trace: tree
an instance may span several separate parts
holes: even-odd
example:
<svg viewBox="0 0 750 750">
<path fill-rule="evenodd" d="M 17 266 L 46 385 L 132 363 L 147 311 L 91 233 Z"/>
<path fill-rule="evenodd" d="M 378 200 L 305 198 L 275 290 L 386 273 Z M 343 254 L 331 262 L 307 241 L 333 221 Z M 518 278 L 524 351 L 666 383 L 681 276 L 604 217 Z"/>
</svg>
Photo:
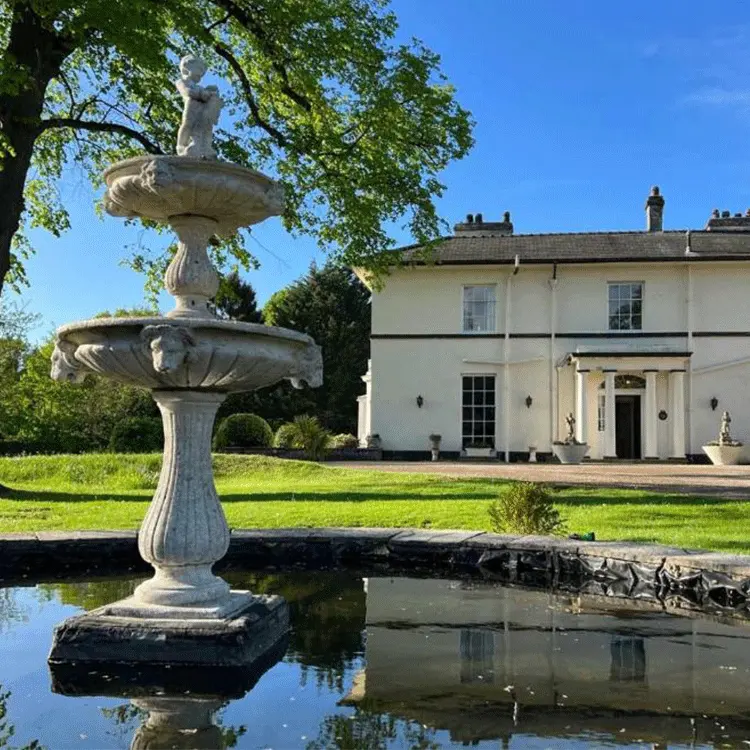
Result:
<svg viewBox="0 0 750 750">
<path fill-rule="evenodd" d="M 315 404 L 314 412 L 324 425 L 335 432 L 356 432 L 357 399 L 363 388 L 361 377 L 367 369 L 371 323 L 370 292 L 349 269 L 329 263 L 320 270 L 313 264 L 305 277 L 271 296 L 264 308 L 264 318 L 268 324 L 291 328 L 308 334 L 323 348 L 324 386 L 305 393 Z"/>
<path fill-rule="evenodd" d="M 242 280 L 239 275 L 238 271 L 235 269 L 221 279 L 219 290 L 213 301 L 213 309 L 220 317 L 232 319 L 243 322 L 262 323 L 263 319 L 262 313 L 257 307 L 255 292 L 251 284 Z"/>
<path fill-rule="evenodd" d="M 78 164 L 98 186 L 101 169 L 115 160 L 143 152 L 172 152 L 180 117 L 180 101 L 173 89 L 177 58 L 187 50 L 201 55 L 222 79 L 228 129 L 217 130 L 216 145 L 220 158 L 267 171 L 282 181 L 286 193 L 285 226 L 289 231 L 310 233 L 347 263 L 383 270 L 390 262 L 383 250 L 392 246 L 384 225 L 405 215 L 415 242 L 429 247 L 445 225 L 437 216 L 434 201 L 444 190 L 437 176 L 450 161 L 465 156 L 472 143 L 470 114 L 455 101 L 454 91 L 440 71 L 440 58 L 417 40 L 396 45 L 397 19 L 382 0 L 217 0 L 0 0 L 0 36 L 5 46 L 0 68 L 0 283 L 23 284 L 23 260 L 32 250 L 23 229 L 37 225 L 59 235 L 70 223 L 54 186 L 67 164 Z M 247 268 L 254 260 L 238 238 L 217 241 L 213 254 L 221 264 L 231 253 Z M 134 268 L 156 271 L 165 259 L 141 253 L 131 258 Z"/>
<path fill-rule="evenodd" d="M 350 270 L 330 262 L 320 270 L 313 264 L 305 276 L 270 297 L 263 310 L 264 321 L 270 325 L 286 327 L 309 334 L 322 348 L 324 381 L 320 388 L 296 390 L 287 382 L 252 393 L 231 394 L 219 409 L 218 418 L 237 412 L 251 412 L 262 416 L 276 429 L 282 423 L 292 421 L 298 414 L 316 416 L 325 427 L 336 433 L 356 431 L 357 409 L 356 399 L 363 389 L 361 377 L 366 371 L 369 353 L 370 319 L 370 292 Z"/>
</svg>

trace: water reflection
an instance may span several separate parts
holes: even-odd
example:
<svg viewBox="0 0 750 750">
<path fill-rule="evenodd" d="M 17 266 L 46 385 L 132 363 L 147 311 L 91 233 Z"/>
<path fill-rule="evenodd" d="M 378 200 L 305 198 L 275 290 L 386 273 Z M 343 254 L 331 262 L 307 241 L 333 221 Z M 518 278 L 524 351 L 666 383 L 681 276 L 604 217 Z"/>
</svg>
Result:
<svg viewBox="0 0 750 750">
<path fill-rule="evenodd" d="M 674 617 L 644 605 L 628 606 L 609 599 L 575 598 L 473 582 L 381 577 L 362 578 L 348 573 L 229 573 L 232 586 L 285 596 L 290 606 L 292 629 L 285 657 L 260 678 L 239 674 L 212 674 L 212 670 L 104 671 L 54 667 L 54 691 L 69 696 L 110 696 L 105 700 L 57 703 L 61 724 L 87 724 L 88 740 L 63 746 L 163 748 L 206 747 L 392 750 L 471 746 L 594 748 L 619 745 L 634 747 L 750 747 L 750 629 L 702 618 Z M 121 598 L 134 581 L 70 582 L 43 588 L 49 607 L 64 603 L 64 612 L 48 615 L 51 624 L 71 613 L 70 607 L 93 608 Z M 23 696 L 34 694 L 29 681 L 9 686 L 14 694 L 10 708 L 18 728 L 27 714 Z M 38 736 L 47 747 L 59 747 L 47 716 L 23 736 Z M 0 639 L 0 664 L 12 656 Z M 29 623 L 17 625 L 12 632 L 33 626 L 36 615 L 29 612 Z"/>
<path fill-rule="evenodd" d="M 263 675 L 284 657 L 287 646 L 286 638 L 281 640 L 276 646 L 254 662 L 243 667 L 201 667 L 157 666 L 149 667 L 111 664 L 92 670 L 91 665 L 49 664 L 53 693 L 74 697 L 92 696 L 129 697 L 130 703 L 102 709 L 102 714 L 132 734 L 131 750 L 225 750 L 236 747 L 239 740 L 247 731 L 247 726 L 225 725 L 216 714 L 230 702 L 241 699 L 250 692 Z"/>
<path fill-rule="evenodd" d="M 647 607 L 613 610 L 614 603 L 464 582 L 399 578 L 372 578 L 367 580 L 366 663 L 343 702 L 447 731 L 453 741 L 467 743 L 500 738 L 506 741 L 518 733 L 575 738 L 595 731 L 610 742 L 693 742 L 695 733 L 710 741 L 750 740 L 750 631 L 706 620 L 671 617 Z"/>
</svg>

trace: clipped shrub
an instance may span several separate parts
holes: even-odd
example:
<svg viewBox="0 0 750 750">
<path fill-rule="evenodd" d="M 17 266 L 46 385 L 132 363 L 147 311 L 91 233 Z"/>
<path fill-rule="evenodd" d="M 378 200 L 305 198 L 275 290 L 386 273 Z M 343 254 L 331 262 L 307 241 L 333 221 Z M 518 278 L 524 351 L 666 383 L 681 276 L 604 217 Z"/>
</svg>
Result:
<svg viewBox="0 0 750 750">
<path fill-rule="evenodd" d="M 287 449 L 295 448 L 294 443 L 297 433 L 297 429 L 293 423 L 285 423 L 278 427 L 274 436 L 273 446 L 276 448 Z"/>
<path fill-rule="evenodd" d="M 116 423 L 112 431 L 109 444 L 109 451 L 120 453 L 148 453 L 163 450 L 163 431 L 161 418 L 153 417 L 127 417 Z"/>
<path fill-rule="evenodd" d="M 359 444 L 358 438 L 352 434 L 348 433 L 341 433 L 332 436 L 332 448 L 337 449 L 354 449 L 358 448 Z"/>
<path fill-rule="evenodd" d="M 285 426 L 284 439 L 289 441 L 288 447 L 302 449 L 309 460 L 319 461 L 323 459 L 332 446 L 332 434 L 322 426 L 316 417 L 310 416 L 297 416 L 293 422 Z"/>
<path fill-rule="evenodd" d="M 262 417 L 248 413 L 241 413 L 228 416 L 218 424 L 213 440 L 213 448 L 218 451 L 228 448 L 238 448 L 271 447 L 274 436 L 270 426 Z"/>
<path fill-rule="evenodd" d="M 564 532 L 564 524 L 553 504 L 551 494 L 546 486 L 531 482 L 517 482 L 509 486 L 497 500 L 490 504 L 488 511 L 492 530 L 498 533 L 519 534 L 559 534 Z"/>
</svg>

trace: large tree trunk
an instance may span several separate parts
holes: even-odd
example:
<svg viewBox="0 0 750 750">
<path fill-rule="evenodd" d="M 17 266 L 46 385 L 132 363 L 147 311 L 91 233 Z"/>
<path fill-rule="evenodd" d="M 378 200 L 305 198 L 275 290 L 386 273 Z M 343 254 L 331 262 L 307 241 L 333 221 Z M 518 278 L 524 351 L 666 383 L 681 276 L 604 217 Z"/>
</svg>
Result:
<svg viewBox="0 0 750 750">
<path fill-rule="evenodd" d="M 24 3 L 21 7 L 15 6 L 8 45 L 4 53 L 9 67 L 29 72 L 30 80 L 23 82 L 18 90 L 0 94 L 0 128 L 7 145 L 2 149 L 7 152 L 1 163 L 0 180 L 0 293 L 10 267 L 12 240 L 18 229 L 24 208 L 23 191 L 36 140 L 41 131 L 39 125 L 47 87 L 51 79 L 58 75 L 65 59 L 75 47 L 72 41 L 55 33 L 51 19 L 43 19 Z M 8 145 L 12 151 L 7 153 Z"/>
</svg>

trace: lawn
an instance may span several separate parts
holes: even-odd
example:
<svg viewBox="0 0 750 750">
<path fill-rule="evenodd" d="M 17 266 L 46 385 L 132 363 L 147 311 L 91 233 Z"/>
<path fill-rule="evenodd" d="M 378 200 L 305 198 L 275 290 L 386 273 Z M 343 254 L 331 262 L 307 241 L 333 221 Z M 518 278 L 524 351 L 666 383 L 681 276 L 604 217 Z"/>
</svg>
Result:
<svg viewBox="0 0 750 750">
<path fill-rule="evenodd" d="M 341 469 L 332 464 L 318 464 L 253 456 L 221 455 L 214 456 L 216 482 L 231 527 L 348 526 L 411 527 L 489 530 L 488 503 L 508 485 L 504 480 L 480 479 Z M 0 500 L 0 532 L 76 529 L 137 529 L 159 478 L 160 455 L 100 455 L 0 458 L 0 481 L 14 489 L 12 497 Z M 555 493 L 555 501 L 571 532 L 595 531 L 597 539 L 659 542 L 678 546 L 750 553 L 750 502 L 701 498 L 645 491 L 595 488 L 567 489 Z"/>
</svg>

